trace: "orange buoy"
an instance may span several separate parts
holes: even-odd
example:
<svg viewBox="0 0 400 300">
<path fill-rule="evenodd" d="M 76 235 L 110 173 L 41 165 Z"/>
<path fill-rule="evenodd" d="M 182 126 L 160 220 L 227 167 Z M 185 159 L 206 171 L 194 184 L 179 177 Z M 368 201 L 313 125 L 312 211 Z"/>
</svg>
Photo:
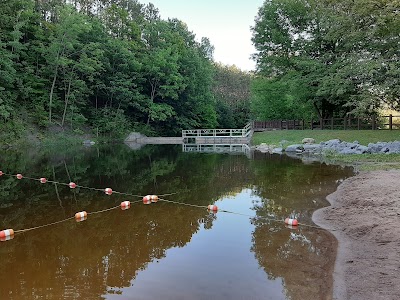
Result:
<svg viewBox="0 0 400 300">
<path fill-rule="evenodd" d="M 159 199 L 157 195 L 151 195 L 150 198 L 151 198 L 151 202 L 154 203 L 158 202 L 158 198 Z"/>
<path fill-rule="evenodd" d="M 289 225 L 285 224 L 285 227 L 289 229 L 296 230 L 300 229 L 298 227 L 298 226 Z"/>
<path fill-rule="evenodd" d="M 16 175 L 17 179 L 22 179 L 23 178 L 22 174 L 18 174 Z"/>
<path fill-rule="evenodd" d="M 12 236 L 3 237 L 5 238 L 0 238 L 1 243 L 2 242 L 14 239 L 14 235 L 10 235 Z"/>
<path fill-rule="evenodd" d="M 85 216 L 79 219 L 75 219 L 77 223 L 78 222 L 81 222 L 87 220 L 87 216 Z"/>
<path fill-rule="evenodd" d="M 0 176 L 4 175 L 3 174 L 2 170 L 1 172 L 0 170 Z"/>
<path fill-rule="evenodd" d="M 14 230 L 12 229 L 8 229 L 0 231 L 0 241 L 5 241 L 10 240 L 14 238 Z"/>
<path fill-rule="evenodd" d="M 40 182 L 42 183 L 46 183 L 47 181 L 47 179 L 45 178 L 40 178 Z"/>
<path fill-rule="evenodd" d="M 146 204 L 151 204 L 151 195 L 146 195 L 148 196 L 144 196 L 143 199 L 143 203 Z"/>
<path fill-rule="evenodd" d="M 70 182 L 69 185 L 70 188 L 72 189 L 76 188 L 76 184 L 74 182 Z"/>
<path fill-rule="evenodd" d="M 207 209 L 210 211 L 215 212 L 217 212 L 218 211 L 218 207 L 215 205 L 208 205 Z"/>
<path fill-rule="evenodd" d="M 113 191 L 112 190 L 111 188 L 105 188 L 104 192 L 105 190 L 105 194 L 110 195 L 111 195 Z"/>
<path fill-rule="evenodd" d="M 75 214 L 75 218 L 77 222 L 79 222 L 83 221 L 87 219 L 87 212 L 85 211 L 81 211 L 83 212 L 79 212 Z"/>
<path fill-rule="evenodd" d="M 121 205 L 121 209 L 126 210 L 124 209 L 129 209 L 130 207 L 130 201 L 123 201 L 122 203 L 121 201 L 120 207 Z"/>
<path fill-rule="evenodd" d="M 290 225 L 297 226 L 298 224 L 298 220 L 296 219 L 286 218 L 285 220 L 285 224 Z"/>
</svg>

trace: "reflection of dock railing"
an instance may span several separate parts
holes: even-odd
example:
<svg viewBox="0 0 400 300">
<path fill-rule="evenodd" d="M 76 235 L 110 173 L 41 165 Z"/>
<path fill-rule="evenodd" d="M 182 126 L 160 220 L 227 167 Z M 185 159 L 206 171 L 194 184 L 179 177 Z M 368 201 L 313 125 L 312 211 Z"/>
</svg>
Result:
<svg viewBox="0 0 400 300">
<path fill-rule="evenodd" d="M 225 144 L 234 142 L 239 143 L 247 143 L 249 142 L 253 132 L 252 129 L 252 124 L 248 123 L 244 128 L 238 129 L 200 129 L 186 130 L 182 130 L 182 137 L 185 143 L 191 139 L 195 139 L 195 142 L 200 144 L 215 143 Z"/>
<path fill-rule="evenodd" d="M 250 147 L 246 144 L 184 144 L 186 143 L 182 144 L 182 151 L 185 152 L 189 152 L 212 153 L 218 153 L 239 154 L 244 154 L 248 157 L 250 158 L 251 156 L 251 151 Z"/>
</svg>

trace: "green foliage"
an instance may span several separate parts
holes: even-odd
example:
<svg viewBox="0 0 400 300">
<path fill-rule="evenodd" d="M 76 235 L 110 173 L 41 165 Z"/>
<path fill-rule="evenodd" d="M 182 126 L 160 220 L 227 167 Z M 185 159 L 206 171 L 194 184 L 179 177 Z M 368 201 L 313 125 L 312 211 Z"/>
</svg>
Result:
<svg viewBox="0 0 400 300">
<path fill-rule="evenodd" d="M 218 118 L 218 124 L 220 128 L 243 128 L 250 119 L 250 101 L 251 97 L 250 92 L 250 87 L 253 77 L 250 73 L 242 71 L 235 66 L 227 66 L 219 64 L 215 64 L 215 69 L 213 89 L 217 104 Z"/>
<path fill-rule="evenodd" d="M 109 135 L 117 138 L 121 137 L 127 133 L 130 127 L 130 124 L 127 118 L 124 114 L 123 110 L 114 109 L 108 108 L 102 108 L 104 109 L 99 109 L 93 118 L 93 124 L 96 129 L 97 134 L 105 135 Z"/>
<path fill-rule="evenodd" d="M 252 83 L 253 98 L 251 103 L 254 119 L 259 120 L 278 120 L 283 118 L 288 119 L 304 119 L 308 120 L 316 116 L 312 104 L 306 100 L 309 94 L 307 89 L 299 79 L 294 74 L 289 74 L 278 78 L 267 79 L 262 77 L 257 77 Z"/>
<path fill-rule="evenodd" d="M 214 48 L 206 37 L 197 43 L 195 36 L 183 22 L 175 19 L 166 21 L 161 19 L 157 9 L 151 4 L 146 6 L 134 0 L 110 1 L 101 0 L 91 1 L 82 0 L 74 1 L 57 0 L 45 1 L 23 0 L 5 0 L 0 3 L 0 126 L 16 118 L 23 120 L 25 116 L 20 116 L 20 110 L 27 111 L 26 123 L 30 122 L 42 129 L 58 127 L 60 131 L 70 130 L 80 132 L 89 126 L 101 135 L 122 134 L 130 130 L 141 128 L 147 132 L 159 135 L 170 134 L 179 134 L 182 129 L 209 127 L 217 127 L 217 109 L 212 89 L 213 77 L 212 53 Z"/>
<path fill-rule="evenodd" d="M 258 52 L 255 56 L 259 73 L 270 80 L 269 86 L 272 88 L 271 82 L 278 84 L 280 88 L 295 81 L 302 89 L 307 91 L 306 97 L 298 97 L 297 93 L 292 94 L 308 106 L 312 104 L 319 117 L 343 116 L 348 113 L 353 113 L 358 115 L 375 114 L 384 104 L 394 109 L 399 107 L 399 68 L 398 51 L 400 19 L 397 0 L 371 1 L 340 1 L 272 0 L 264 2 L 258 13 L 253 31 L 253 41 Z M 267 98 L 266 102 L 274 102 L 270 114 L 274 115 L 282 102 L 282 96 L 275 99 Z M 281 119 L 292 113 L 286 110 L 288 104 L 283 104 Z M 255 98 L 263 98 L 263 90 L 255 89 Z"/>
</svg>

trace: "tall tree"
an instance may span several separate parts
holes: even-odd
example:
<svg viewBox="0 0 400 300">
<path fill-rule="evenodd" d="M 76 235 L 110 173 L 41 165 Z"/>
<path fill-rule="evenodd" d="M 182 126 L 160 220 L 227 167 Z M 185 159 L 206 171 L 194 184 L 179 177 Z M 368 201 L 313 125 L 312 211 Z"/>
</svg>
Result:
<svg viewBox="0 0 400 300">
<path fill-rule="evenodd" d="M 351 1 L 343 1 L 269 0 L 260 8 L 253 31 L 253 41 L 258 52 L 255 56 L 260 74 L 275 80 L 295 80 L 310 92 L 306 100 L 312 102 L 316 111 L 320 117 L 327 117 L 349 113 L 366 114 L 374 113 L 385 102 L 394 107 L 398 105 L 399 93 L 396 87 L 398 64 L 395 58 L 399 55 L 394 45 L 399 41 L 398 1 L 393 0 Z M 286 77 L 294 72 L 298 75 Z"/>
<path fill-rule="evenodd" d="M 55 25 L 54 30 L 49 40 L 50 44 L 45 55 L 48 64 L 49 72 L 51 75 L 51 84 L 49 96 L 48 111 L 49 116 L 48 119 L 50 125 L 52 121 L 53 107 L 59 103 L 54 103 L 54 99 L 56 94 L 57 82 L 59 80 L 60 72 L 64 75 L 64 84 L 63 88 L 64 92 L 64 107 L 61 127 L 62 126 L 65 118 L 65 110 L 68 104 L 71 90 L 72 81 L 77 77 L 73 74 L 76 72 L 78 57 L 85 56 L 84 46 L 80 40 L 80 36 L 84 33 L 90 30 L 90 25 L 83 16 L 76 12 L 74 8 L 70 6 L 64 6 L 60 11 L 60 21 Z"/>
</svg>

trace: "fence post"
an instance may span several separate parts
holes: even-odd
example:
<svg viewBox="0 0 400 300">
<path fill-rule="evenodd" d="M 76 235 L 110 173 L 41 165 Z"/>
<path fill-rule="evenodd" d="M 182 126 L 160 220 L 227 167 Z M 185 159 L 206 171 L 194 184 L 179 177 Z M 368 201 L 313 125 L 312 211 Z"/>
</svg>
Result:
<svg viewBox="0 0 400 300">
<path fill-rule="evenodd" d="M 334 128 L 334 119 L 332 116 L 331 121 L 331 130 L 335 129 Z"/>
<path fill-rule="evenodd" d="M 324 126 L 323 121 L 324 123 L 324 119 L 322 118 L 320 118 L 320 129 L 323 130 Z"/>
<path fill-rule="evenodd" d="M 392 130 L 393 122 L 392 123 L 393 120 L 392 119 L 393 117 L 391 113 L 389 116 L 389 130 Z"/>
<path fill-rule="evenodd" d="M 359 131 L 360 129 L 361 125 L 360 127 L 361 123 L 360 125 L 361 121 L 360 123 L 360 117 L 358 117 L 357 120 L 357 127 Z"/>
<path fill-rule="evenodd" d="M 343 130 L 346 130 L 346 123 L 347 119 L 346 121 L 346 115 L 343 119 Z"/>
<path fill-rule="evenodd" d="M 290 129 L 289 128 L 289 120 L 286 120 L 286 130 Z"/>
<path fill-rule="evenodd" d="M 313 130 L 313 119 L 312 117 L 310 122 L 311 130 Z"/>
<path fill-rule="evenodd" d="M 375 130 L 376 126 L 376 118 L 374 114 L 372 117 L 372 130 Z"/>
<path fill-rule="evenodd" d="M 303 119 L 301 120 L 302 124 L 302 130 L 306 129 L 305 128 L 304 124 L 305 120 Z"/>
</svg>

